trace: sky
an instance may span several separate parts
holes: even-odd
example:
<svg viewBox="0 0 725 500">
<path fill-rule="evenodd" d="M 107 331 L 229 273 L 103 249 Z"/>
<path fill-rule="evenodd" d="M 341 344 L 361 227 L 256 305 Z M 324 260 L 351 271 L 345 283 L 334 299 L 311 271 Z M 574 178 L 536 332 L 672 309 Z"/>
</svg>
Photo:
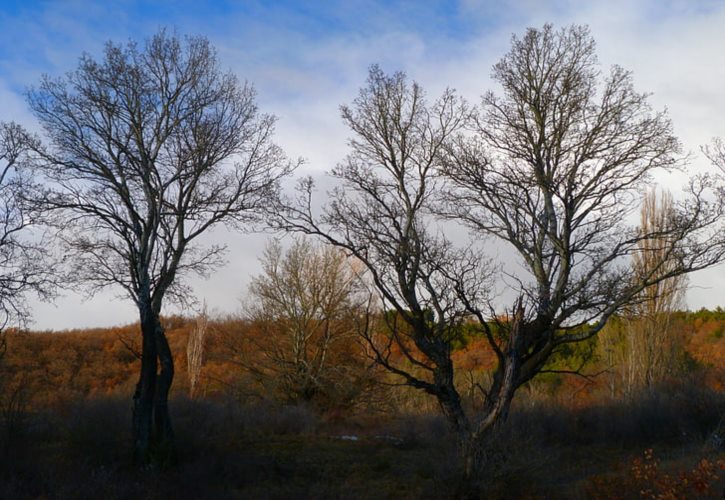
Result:
<svg viewBox="0 0 725 500">
<path fill-rule="evenodd" d="M 35 131 L 40 131 L 24 100 L 25 89 L 38 83 L 42 74 L 58 76 L 76 68 L 80 54 L 101 55 L 105 41 L 145 40 L 164 26 L 182 35 L 206 35 L 218 50 L 221 65 L 256 86 L 260 110 L 278 116 L 276 142 L 293 158 L 305 158 L 305 164 L 295 175 L 313 175 L 325 184 L 324 174 L 345 156 L 348 133 L 339 116 L 339 105 L 353 101 L 370 65 L 379 63 L 385 71 L 403 70 L 434 98 L 449 86 L 473 103 L 487 90 L 496 90 L 490 78 L 492 65 L 508 51 L 512 35 L 549 22 L 558 27 L 574 23 L 588 25 L 597 43 L 597 54 L 604 70 L 615 63 L 633 72 L 636 89 L 651 93 L 650 101 L 655 109 L 667 109 L 685 149 L 693 154 L 688 169 L 703 172 L 708 166 L 699 148 L 716 136 L 725 137 L 725 0 L 632 0 L 548 1 L 544 0 L 374 1 L 182 1 L 0 0 L 0 120 L 18 122 Z M 228 245 L 227 264 L 205 280 L 191 279 L 197 297 L 208 302 L 210 310 L 221 314 L 238 312 L 251 277 L 260 271 L 259 259 L 269 234 L 234 234 L 220 228 L 208 236 L 209 241 L 223 241 Z M 137 315 L 129 300 L 112 290 L 89 298 L 66 290 L 53 305 L 30 298 L 34 329 L 61 329 L 114 325 L 136 321 Z M 692 275 L 686 303 L 692 309 L 725 305 L 725 265 Z M 676 193 L 682 180 L 674 177 L 662 181 Z M 167 313 L 180 312 L 168 307 Z"/>
</svg>

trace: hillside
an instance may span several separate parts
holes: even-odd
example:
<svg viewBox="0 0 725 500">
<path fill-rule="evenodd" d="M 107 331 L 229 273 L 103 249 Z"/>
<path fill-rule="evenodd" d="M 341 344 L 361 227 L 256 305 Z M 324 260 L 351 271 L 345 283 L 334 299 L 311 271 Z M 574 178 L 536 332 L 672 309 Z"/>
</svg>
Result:
<svg viewBox="0 0 725 500">
<path fill-rule="evenodd" d="M 11 332 L 8 336 L 8 351 L 0 366 L 6 386 L 24 385 L 33 405 L 48 405 L 74 398 L 88 398 L 113 395 L 131 395 L 137 378 L 140 329 L 134 324 L 116 327 L 55 332 L 49 331 Z M 210 322 L 201 380 L 201 393 L 210 398 L 225 398 L 230 391 L 245 391 L 243 385 L 251 381 L 241 359 L 260 355 L 248 352 L 255 344 L 250 344 L 249 339 L 264 335 L 266 330 L 242 320 L 226 318 Z M 717 391 L 725 391 L 725 311 L 719 309 L 713 311 L 681 312 L 675 313 L 675 320 L 684 340 L 685 356 L 690 362 L 686 373 L 702 378 L 708 386 Z M 172 390 L 175 395 L 187 394 L 189 388 L 186 351 L 189 333 L 196 326 L 192 318 L 171 317 L 164 320 L 175 362 L 176 374 Z M 469 338 L 452 356 L 460 372 L 476 377 L 492 369 L 496 361 L 484 339 Z M 606 385 L 607 373 L 589 380 L 568 376 L 541 376 L 537 383 L 547 387 L 548 394 L 565 399 L 586 386 L 586 393 L 595 399 L 599 390 Z M 605 368 L 595 356 L 585 367 L 584 373 L 596 373 Z M 348 341 L 353 347 L 357 344 L 354 339 Z"/>
<path fill-rule="evenodd" d="M 112 498 L 195 498 L 212 493 L 219 497 L 317 498 L 420 497 L 451 497 L 456 476 L 454 443 L 432 399 L 413 390 L 388 385 L 393 379 L 378 370 L 363 371 L 358 350 L 340 346 L 333 354 L 349 369 L 347 383 L 359 390 L 292 402 L 261 370 L 250 370 L 249 360 L 264 354 L 251 352 L 250 339 L 270 332 L 262 326 L 235 319 L 217 319 L 210 323 L 198 398 L 188 398 L 186 343 L 196 322 L 182 317 L 164 319 L 176 365 L 172 402 L 181 463 L 158 476 L 135 471 L 127 458 L 131 400 L 138 369 L 138 325 L 64 332 L 10 332 L 7 353 L 1 363 L 2 412 L 0 498 L 54 498 L 108 496 Z M 725 311 L 678 312 L 675 319 L 686 340 L 684 358 L 690 361 L 682 375 L 632 400 L 612 395 L 602 360 L 595 355 L 582 373 L 601 373 L 593 378 L 547 373 L 521 391 L 491 459 L 495 479 L 484 488 L 490 497 L 629 498 L 633 492 L 647 491 L 679 497 L 717 498 L 725 485 L 725 453 L 713 446 L 713 433 L 725 411 L 725 335 Z M 472 407 L 482 403 L 475 383 L 493 367 L 494 359 L 481 339 L 464 338 L 453 357 L 461 375 L 458 385 Z"/>
</svg>

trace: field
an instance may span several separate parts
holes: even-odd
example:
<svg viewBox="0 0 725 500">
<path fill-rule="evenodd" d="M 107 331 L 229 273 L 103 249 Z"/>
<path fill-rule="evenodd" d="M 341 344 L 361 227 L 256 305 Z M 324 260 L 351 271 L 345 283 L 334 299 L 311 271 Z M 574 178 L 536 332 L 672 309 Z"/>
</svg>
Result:
<svg viewBox="0 0 725 500">
<path fill-rule="evenodd" d="M 0 437 L 0 498 L 450 498 L 458 495 L 459 476 L 455 443 L 433 401 L 409 389 L 384 385 L 384 375 L 376 373 L 375 397 L 365 396 L 350 404 L 291 401 L 254 389 L 229 349 L 228 339 L 246 325 L 234 320 L 214 321 L 198 398 L 188 398 L 185 343 L 193 322 L 181 318 L 166 318 L 177 369 L 171 403 L 178 448 L 178 463 L 141 471 L 131 463 L 130 423 L 131 401 L 138 363 L 134 353 L 136 325 L 95 331 L 11 333 L 2 366 L 2 426 Z M 590 379 L 571 376 L 548 377 L 519 391 L 510 417 L 488 449 L 486 469 L 477 486 L 486 498 L 721 498 L 725 487 L 725 459 L 721 435 L 725 410 L 720 354 L 725 346 L 719 316 L 704 316 L 682 316 L 692 329 L 687 346 L 691 365 L 682 376 L 633 397 L 612 396 L 607 389 L 607 373 Z M 471 363 L 477 348 L 471 342 L 457 353 L 460 366 Z"/>
</svg>

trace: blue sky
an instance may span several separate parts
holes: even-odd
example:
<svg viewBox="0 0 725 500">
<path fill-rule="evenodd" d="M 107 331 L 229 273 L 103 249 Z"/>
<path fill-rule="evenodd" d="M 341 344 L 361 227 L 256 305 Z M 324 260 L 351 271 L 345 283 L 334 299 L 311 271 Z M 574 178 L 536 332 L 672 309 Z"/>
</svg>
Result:
<svg viewBox="0 0 725 500">
<path fill-rule="evenodd" d="M 352 101 L 371 63 L 379 63 L 387 71 L 402 69 L 424 86 L 432 97 L 451 86 L 472 102 L 492 86 L 489 77 L 491 66 L 507 51 L 511 35 L 550 21 L 559 26 L 572 23 L 588 24 L 596 41 L 603 69 L 615 63 L 633 71 L 636 88 L 652 93 L 651 102 L 655 108 L 667 108 L 686 150 L 693 152 L 692 171 L 706 168 L 698 148 L 715 136 L 725 137 L 725 10 L 725 0 L 611 0 L 569 1 L 519 0 L 505 2 L 485 0 L 435 1 L 196 1 L 100 1 L 82 0 L 32 1 L 0 0 L 0 120 L 15 120 L 37 131 L 23 98 L 24 89 L 37 83 L 42 74 L 59 75 L 75 68 L 80 53 L 100 54 L 105 41 L 143 40 L 165 25 L 181 34 L 206 35 L 217 48 L 223 65 L 256 85 L 261 110 L 278 115 L 277 140 L 291 156 L 307 158 L 303 173 L 321 175 L 344 156 L 347 133 L 340 123 L 338 105 Z M 237 311 L 251 274 L 258 272 L 257 260 L 267 236 L 229 234 L 221 230 L 209 237 L 229 243 L 228 265 L 206 281 L 193 281 L 199 295 L 221 312 Z M 69 292 L 55 305 L 33 303 L 37 328 L 107 325 L 135 320 L 135 314 L 127 302 L 115 300 L 113 293 L 102 294 L 86 302 Z M 694 275 L 687 301 L 690 307 L 725 305 L 725 267 Z M 675 192 L 681 179 L 673 178 L 662 181 Z"/>
</svg>

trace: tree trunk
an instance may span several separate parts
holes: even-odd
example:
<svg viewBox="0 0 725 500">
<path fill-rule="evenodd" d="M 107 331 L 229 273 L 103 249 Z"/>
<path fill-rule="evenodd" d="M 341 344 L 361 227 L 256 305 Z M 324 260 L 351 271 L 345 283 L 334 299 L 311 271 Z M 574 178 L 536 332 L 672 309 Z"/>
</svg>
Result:
<svg viewBox="0 0 725 500">
<path fill-rule="evenodd" d="M 463 408 L 460 396 L 454 384 L 453 369 L 453 364 L 447 357 L 438 361 L 438 365 L 434 370 L 434 381 L 436 389 L 435 395 L 437 399 L 442 411 L 450 426 L 457 435 L 462 436 L 470 433 L 470 422 Z"/>
<path fill-rule="evenodd" d="M 464 409 L 460 396 L 454 383 L 452 362 L 447 358 L 440 358 L 434 371 L 435 395 L 443 413 L 457 438 L 457 445 L 463 472 L 462 480 L 455 496 L 463 498 L 479 498 L 479 491 L 476 484 L 483 469 L 487 464 L 487 443 L 493 430 L 506 419 L 513 397 L 518 363 L 517 350 L 519 339 L 518 330 L 519 324 L 515 324 L 517 330 L 512 330 L 512 342 L 505 362 L 495 375 L 493 385 L 477 424 L 473 426 Z"/>
<path fill-rule="evenodd" d="M 173 359 L 163 327 L 157 320 L 157 325 L 155 338 L 160 366 L 160 372 L 157 378 L 154 405 L 154 421 L 155 443 L 158 459 L 161 465 L 168 465 L 176 462 L 176 454 L 173 431 L 168 408 L 168 396 L 174 376 L 174 368 Z"/>
<path fill-rule="evenodd" d="M 468 499 L 478 499 L 484 496 L 481 490 L 482 479 L 486 479 L 485 472 L 491 473 L 496 464 L 495 458 L 497 451 L 491 444 L 496 442 L 495 432 L 506 420 L 513 396 L 513 391 L 500 392 L 496 399 L 487 404 L 484 412 L 478 425 L 468 431 L 462 431 L 458 433 L 458 450 L 463 473 L 455 494 L 457 498 Z"/>
<path fill-rule="evenodd" d="M 149 464 L 151 447 L 153 440 L 153 431 L 152 424 L 154 400 L 157 378 L 157 351 L 155 339 L 155 330 L 150 312 L 141 313 L 142 347 L 141 371 L 134 395 L 133 420 L 134 459 L 138 464 L 145 465 Z"/>
<path fill-rule="evenodd" d="M 487 464 L 487 444 L 492 433 L 502 425 L 506 421 L 511 403 L 513 399 L 513 391 L 501 395 L 500 399 L 492 405 L 485 414 L 477 427 L 472 431 L 459 437 L 459 449 L 461 453 L 463 465 L 464 480 L 468 482 L 474 481 L 481 473 Z"/>
<path fill-rule="evenodd" d="M 492 433 L 506 421 L 514 395 L 519 383 L 520 359 L 519 355 L 524 337 L 524 313 L 520 300 L 515 307 L 515 311 L 510 326 L 509 337 L 504 356 L 496 370 L 491 388 L 487 396 L 482 414 L 469 433 L 459 435 L 459 447 L 462 457 L 464 469 L 463 481 L 469 492 L 477 492 L 473 488 L 475 481 L 484 468 L 488 465 L 487 448 L 487 443 Z"/>
<path fill-rule="evenodd" d="M 141 310 L 142 350 L 142 363 L 140 376 L 134 395 L 133 423 L 134 459 L 141 466 L 162 467 L 174 463 L 176 458 L 174 439 L 168 408 L 168 396 L 174 374 L 173 358 L 158 313 L 150 307 Z"/>
</svg>

